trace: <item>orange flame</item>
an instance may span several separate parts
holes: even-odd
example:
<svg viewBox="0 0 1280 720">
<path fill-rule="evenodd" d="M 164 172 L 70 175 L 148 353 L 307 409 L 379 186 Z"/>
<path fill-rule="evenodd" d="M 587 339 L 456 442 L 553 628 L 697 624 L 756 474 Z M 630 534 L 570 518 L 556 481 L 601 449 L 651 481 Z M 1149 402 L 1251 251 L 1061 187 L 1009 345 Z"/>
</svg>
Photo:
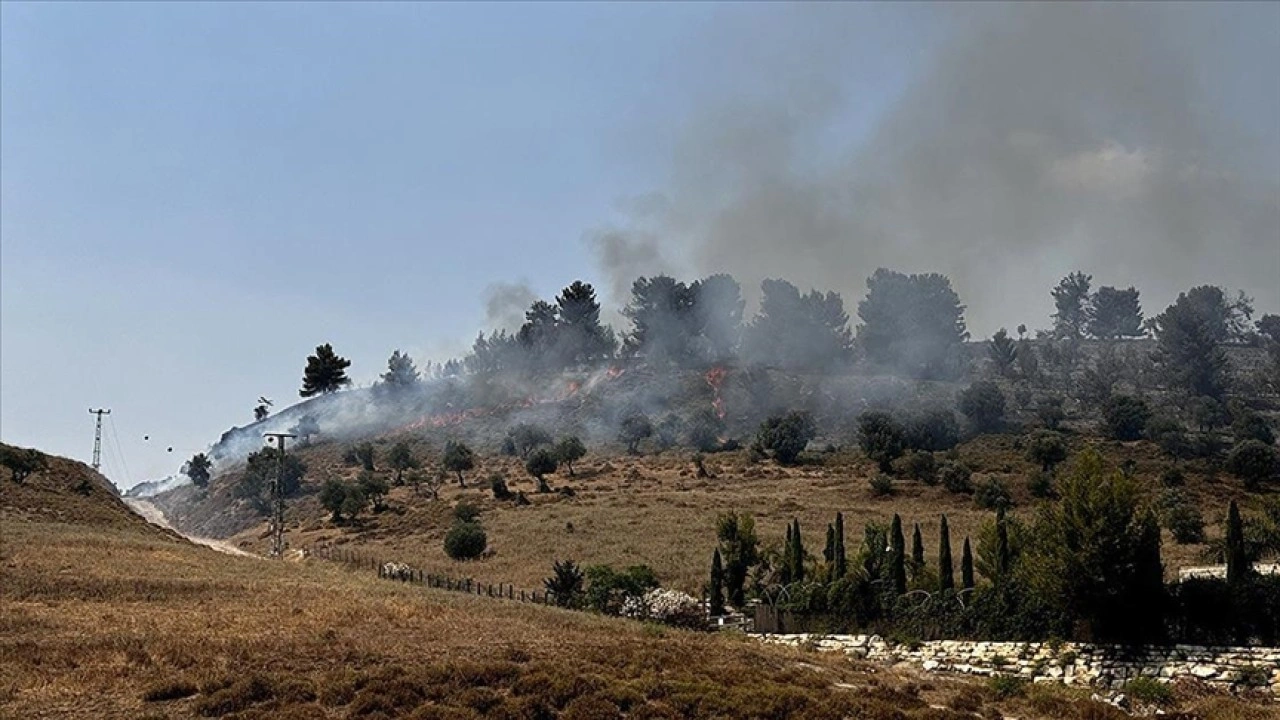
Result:
<svg viewBox="0 0 1280 720">
<path fill-rule="evenodd" d="M 720 387 L 728 372 L 726 368 L 720 367 L 712 367 L 704 376 L 706 381 L 713 391 L 712 409 L 716 414 L 718 418 L 722 419 L 726 416 L 726 412 L 723 399 L 720 393 Z"/>
</svg>

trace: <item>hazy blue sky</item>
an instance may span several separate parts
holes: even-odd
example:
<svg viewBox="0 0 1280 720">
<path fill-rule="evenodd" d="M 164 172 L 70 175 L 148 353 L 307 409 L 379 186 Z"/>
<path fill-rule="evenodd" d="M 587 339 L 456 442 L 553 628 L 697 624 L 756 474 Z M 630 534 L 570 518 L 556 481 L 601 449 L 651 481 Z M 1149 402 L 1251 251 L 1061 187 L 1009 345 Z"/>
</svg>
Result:
<svg viewBox="0 0 1280 720">
<path fill-rule="evenodd" d="M 296 400 L 305 355 L 326 340 L 354 361 L 353 377 L 371 382 L 395 347 L 422 359 L 459 355 L 485 323 L 486 288 L 493 283 L 526 282 L 543 297 L 578 277 L 612 288 L 590 241 L 602 227 L 634 227 L 627 199 L 688 184 L 689 138 L 735 125 L 739 108 L 782 103 L 789 124 L 821 116 L 821 130 L 788 141 L 788 165 L 823 166 L 830 148 L 853 149 L 875 135 L 965 13 L 895 5 L 816 10 L 774 5 L 463 4 L 4 4 L 0 8 L 0 432 L 4 440 L 87 459 L 93 442 L 89 406 L 110 406 L 128 472 L 113 452 L 109 469 L 118 485 L 167 474 L 233 424 L 245 423 L 259 394 L 283 404 Z M 1238 22 L 1225 15 L 1208 24 L 1223 52 L 1204 59 L 1205 81 L 1240 115 L 1239 132 L 1260 141 L 1263 206 L 1274 182 L 1280 100 L 1241 69 L 1275 57 L 1277 13 L 1268 12 Z M 678 271 L 714 269 L 702 239 L 662 238 L 664 261 Z M 1247 247 L 1263 264 L 1274 263 L 1275 237 Z M 708 176 L 700 188 L 714 194 L 726 176 L 740 177 L 736 166 Z M 836 288 L 849 294 L 874 267 L 857 267 Z M 684 213 L 682 229 L 695 234 L 705 225 Z M 1267 287 L 1243 287 L 1271 302 Z M 1274 230 L 1267 205 L 1259 227 Z"/>
</svg>

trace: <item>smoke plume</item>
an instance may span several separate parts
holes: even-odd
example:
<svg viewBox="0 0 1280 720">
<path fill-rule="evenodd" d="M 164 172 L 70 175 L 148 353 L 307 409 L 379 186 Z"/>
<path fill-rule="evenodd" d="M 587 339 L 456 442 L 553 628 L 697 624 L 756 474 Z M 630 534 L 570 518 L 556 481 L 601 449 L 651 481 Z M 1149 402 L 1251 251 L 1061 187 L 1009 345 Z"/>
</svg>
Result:
<svg viewBox="0 0 1280 720">
<path fill-rule="evenodd" d="M 504 283 L 500 282 L 489 285 L 486 289 L 484 295 L 486 318 L 486 332 L 493 330 L 504 330 L 511 332 L 518 330 L 525 320 L 525 312 L 534 301 L 538 299 L 536 294 L 526 282 Z"/>
<path fill-rule="evenodd" d="M 927 45 L 932 54 L 865 132 L 853 132 L 863 96 L 875 89 L 852 67 L 867 10 L 857 5 L 790 6 L 785 22 L 734 28 L 706 44 L 725 53 L 749 44 L 731 75 L 752 77 L 747 86 L 701 98 L 673 148 L 667 188 L 595 241 L 599 259 L 618 301 L 633 278 L 664 266 L 662 256 L 685 256 L 698 273 L 730 272 L 752 300 L 763 277 L 784 277 L 801 286 L 840 291 L 852 312 L 865 291 L 864 279 L 878 267 L 946 273 L 969 307 L 968 320 L 977 337 L 1020 322 L 1043 327 L 1051 310 L 1048 289 L 1074 268 L 1093 274 L 1096 283 L 1139 287 L 1148 316 L 1160 311 L 1179 291 L 1203 282 L 1243 289 L 1256 297 L 1260 311 L 1280 308 L 1280 101 L 1280 89 L 1230 54 L 1231 28 L 1278 27 L 1280 10 L 1270 7 L 1196 8 L 1134 4 L 1026 4 L 954 9 L 932 6 L 945 39 Z M 1220 87 L 1252 77 L 1259 81 L 1244 91 L 1253 123 L 1240 123 L 1240 108 L 1222 105 Z M 1270 67 L 1280 66 L 1280 50 L 1270 43 Z"/>
</svg>

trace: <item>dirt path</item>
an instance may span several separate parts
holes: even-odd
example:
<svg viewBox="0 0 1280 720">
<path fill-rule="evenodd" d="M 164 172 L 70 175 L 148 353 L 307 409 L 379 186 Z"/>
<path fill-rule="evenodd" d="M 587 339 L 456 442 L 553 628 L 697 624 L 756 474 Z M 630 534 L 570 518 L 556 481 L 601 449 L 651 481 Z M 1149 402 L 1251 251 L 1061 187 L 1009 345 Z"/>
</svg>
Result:
<svg viewBox="0 0 1280 720">
<path fill-rule="evenodd" d="M 184 534 L 174 528 L 167 520 L 162 511 L 152 503 L 144 499 L 134 498 L 123 498 L 126 504 L 136 513 L 154 525 L 176 532 L 194 543 L 206 546 L 217 551 L 233 555 L 248 557 L 260 557 L 254 554 L 249 553 L 221 540 L 193 536 Z"/>
</svg>

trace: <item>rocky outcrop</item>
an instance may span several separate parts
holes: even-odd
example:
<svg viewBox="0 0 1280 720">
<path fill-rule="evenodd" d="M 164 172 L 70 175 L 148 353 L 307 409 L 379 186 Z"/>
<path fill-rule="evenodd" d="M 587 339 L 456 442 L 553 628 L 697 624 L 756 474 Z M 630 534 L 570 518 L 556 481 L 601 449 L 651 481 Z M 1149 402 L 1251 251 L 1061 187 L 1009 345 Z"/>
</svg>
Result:
<svg viewBox="0 0 1280 720">
<path fill-rule="evenodd" d="M 933 641 L 909 644 L 895 644 L 877 635 L 760 635 L 765 642 L 846 653 L 853 658 L 892 662 L 907 662 L 928 671 L 983 675 L 1012 674 L 1037 682 L 1058 682 L 1117 689 L 1139 676 L 1169 682 L 1182 677 L 1195 678 L 1216 687 L 1233 690 L 1259 686 L 1280 694 L 1280 648 L 1246 647 L 1209 647 L 1188 645 L 1132 647 L 1075 643 L 1034 643 L 966 641 Z"/>
</svg>

